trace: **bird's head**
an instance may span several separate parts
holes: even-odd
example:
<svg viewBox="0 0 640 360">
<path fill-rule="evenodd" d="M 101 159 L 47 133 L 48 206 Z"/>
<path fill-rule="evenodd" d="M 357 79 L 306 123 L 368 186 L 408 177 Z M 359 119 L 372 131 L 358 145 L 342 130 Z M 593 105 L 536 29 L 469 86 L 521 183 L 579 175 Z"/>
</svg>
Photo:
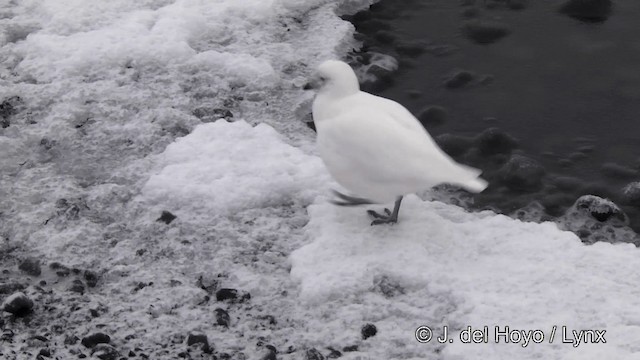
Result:
<svg viewBox="0 0 640 360">
<path fill-rule="evenodd" d="M 309 82 L 304 86 L 303 90 L 317 89 L 321 93 L 331 94 L 333 96 L 347 96 L 356 93 L 360 90 L 358 80 L 353 70 L 347 63 L 336 60 L 329 60 L 324 62 L 318 67 L 316 72 Z"/>
</svg>

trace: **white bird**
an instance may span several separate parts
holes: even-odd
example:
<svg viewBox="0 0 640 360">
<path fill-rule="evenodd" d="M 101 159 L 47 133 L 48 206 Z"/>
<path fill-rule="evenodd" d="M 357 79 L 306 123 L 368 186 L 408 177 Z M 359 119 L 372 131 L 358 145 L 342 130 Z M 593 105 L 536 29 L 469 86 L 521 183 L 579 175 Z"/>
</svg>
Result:
<svg viewBox="0 0 640 360">
<path fill-rule="evenodd" d="M 442 183 L 454 184 L 473 192 L 481 192 L 488 186 L 487 182 L 479 177 L 481 170 L 457 163 L 441 150 L 419 121 L 404 107 L 397 102 L 361 91 L 356 75 L 349 65 L 341 61 L 329 60 L 320 65 L 313 79 L 306 85 L 305 89 L 317 88 L 318 92 L 313 103 L 312 112 L 317 134 L 317 144 L 320 155 L 329 172 L 337 182 L 357 196 L 345 195 L 335 191 L 340 200 L 333 203 L 346 206 L 388 202 L 395 199 L 394 211 L 385 210 L 386 215 L 370 210 L 368 212 L 374 219 L 371 225 L 397 222 L 400 204 L 404 195 L 428 189 Z"/>
</svg>

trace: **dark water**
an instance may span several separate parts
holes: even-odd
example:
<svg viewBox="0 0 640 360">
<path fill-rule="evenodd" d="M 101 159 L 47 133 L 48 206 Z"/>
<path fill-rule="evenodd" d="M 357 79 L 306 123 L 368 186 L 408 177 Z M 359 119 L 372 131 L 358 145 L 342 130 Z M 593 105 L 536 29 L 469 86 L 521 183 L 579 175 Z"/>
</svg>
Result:
<svg viewBox="0 0 640 360">
<path fill-rule="evenodd" d="M 541 163 L 546 172 L 541 189 L 514 191 L 500 185 L 499 169 L 508 157 L 491 158 L 467 154 L 456 159 L 483 168 L 493 186 L 476 198 L 476 204 L 498 208 L 504 212 L 510 212 L 535 200 L 542 202 L 550 214 L 557 216 L 582 194 L 593 194 L 612 199 L 630 216 L 632 228 L 640 231 L 640 212 L 637 206 L 626 205 L 620 190 L 628 183 L 640 180 L 640 0 L 617 0 L 608 19 L 598 22 L 581 21 L 560 13 L 558 9 L 561 1 L 529 0 L 523 9 L 512 10 L 505 1 L 466 1 L 442 0 L 406 1 L 382 0 L 368 11 L 349 17 L 362 37 L 366 53 L 377 52 L 391 55 L 399 60 L 399 69 L 392 74 L 391 82 L 369 86 L 372 93 L 397 100 L 417 115 L 427 105 L 439 105 L 446 109 L 448 115 L 445 123 L 425 125 L 433 137 L 445 133 L 471 137 L 490 127 L 498 127 L 518 140 L 520 153 Z M 509 34 L 490 44 L 480 44 L 465 36 L 464 27 L 468 21 L 491 22 Z M 471 72 L 474 80 L 461 88 L 449 88 L 443 84 L 444 79 L 459 70 Z M 577 178 L 576 186 L 554 186 L 555 178 L 567 176 Z M 434 46 L 447 49 L 444 54 L 430 51 Z"/>
</svg>

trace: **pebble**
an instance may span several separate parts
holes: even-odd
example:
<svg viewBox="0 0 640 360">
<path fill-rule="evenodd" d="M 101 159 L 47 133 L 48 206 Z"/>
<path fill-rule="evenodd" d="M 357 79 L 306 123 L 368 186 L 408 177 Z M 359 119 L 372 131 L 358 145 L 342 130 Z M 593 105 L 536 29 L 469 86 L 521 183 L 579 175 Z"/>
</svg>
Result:
<svg viewBox="0 0 640 360">
<path fill-rule="evenodd" d="M 444 124 L 447 120 L 448 114 L 445 108 L 437 105 L 432 105 L 424 108 L 419 112 L 417 117 L 418 119 L 424 127 L 431 126 L 439 126 Z"/>
<path fill-rule="evenodd" d="M 611 0 L 568 0 L 560 7 L 559 11 L 564 14 L 576 19 L 586 22 L 602 22 L 607 20 L 612 11 L 613 4 Z"/>
<path fill-rule="evenodd" d="M 471 20 L 466 22 L 463 26 L 463 31 L 466 37 L 478 44 L 486 45 L 496 42 L 506 36 L 511 32 L 507 26 L 501 23 L 492 21 Z"/>
<path fill-rule="evenodd" d="M 31 276 L 37 276 L 41 275 L 41 270 L 40 261 L 36 258 L 30 257 L 25 259 L 20 263 L 19 268 L 22 271 L 27 274 Z"/>
<path fill-rule="evenodd" d="M 203 352 L 207 353 L 211 353 L 213 350 L 210 345 L 208 339 L 207 335 L 199 333 L 190 333 L 187 338 L 187 346 L 197 345 L 201 348 Z"/>
<path fill-rule="evenodd" d="M 613 202 L 607 199 L 592 195 L 583 195 L 574 203 L 574 208 L 600 222 L 615 221 L 617 222 L 628 223 L 628 219 L 623 211 Z"/>
<path fill-rule="evenodd" d="M 404 289 L 398 282 L 391 279 L 385 275 L 378 275 L 374 277 L 373 282 L 374 290 L 382 294 L 387 298 L 391 298 L 405 293 Z"/>
<path fill-rule="evenodd" d="M 626 185 L 622 190 L 622 200 L 624 204 L 633 206 L 640 207 L 640 182 L 633 182 Z"/>
<path fill-rule="evenodd" d="M 542 180 L 545 175 L 545 169 L 535 160 L 515 153 L 499 171 L 501 174 L 501 179 L 508 188 L 515 191 L 531 192 L 536 191 L 542 188 Z"/>
<path fill-rule="evenodd" d="M 367 324 L 366 324 L 361 328 L 361 332 L 362 338 L 366 340 L 367 339 L 376 335 L 377 333 L 377 329 L 375 325 L 370 323 Z"/>
<path fill-rule="evenodd" d="M 22 317 L 30 314 L 33 310 L 34 305 L 33 301 L 22 292 L 16 292 L 5 299 L 3 303 L 3 310 L 12 314 L 17 317 Z"/>
<path fill-rule="evenodd" d="M 207 123 L 214 122 L 220 119 L 224 119 L 228 121 L 232 119 L 234 116 L 230 110 L 222 108 L 200 107 L 193 110 L 192 114 L 202 121 L 202 122 Z"/>
<path fill-rule="evenodd" d="M 397 41 L 396 44 L 395 49 L 399 54 L 404 55 L 410 57 L 416 57 L 424 53 L 427 50 L 425 49 L 427 45 L 423 42 L 419 41 Z"/>
<path fill-rule="evenodd" d="M 446 133 L 438 135 L 434 138 L 439 147 L 450 156 L 455 157 L 463 155 L 472 147 L 473 139 L 453 134 Z"/>
<path fill-rule="evenodd" d="M 507 133 L 500 129 L 495 127 L 492 127 L 485 130 L 475 137 L 474 142 L 481 155 L 508 154 L 513 150 L 518 148 L 519 144 L 517 140 Z"/>
<path fill-rule="evenodd" d="M 102 360 L 118 360 L 120 355 L 118 351 L 111 345 L 105 343 L 101 343 L 96 345 L 92 350 L 91 354 L 96 357 Z"/>
<path fill-rule="evenodd" d="M 217 324 L 228 328 L 230 323 L 230 317 L 227 311 L 221 308 L 216 308 L 215 311 Z"/>
<path fill-rule="evenodd" d="M 638 171 L 632 168 L 624 166 L 619 164 L 609 162 L 602 165 L 601 168 L 602 173 L 606 176 L 613 179 L 630 180 L 638 177 Z"/>
<path fill-rule="evenodd" d="M 456 89 L 461 88 L 467 85 L 474 80 L 474 76 L 471 72 L 463 70 L 459 70 L 446 79 L 445 78 L 444 84 L 447 88 L 452 89 Z"/>
<path fill-rule="evenodd" d="M 98 281 L 98 276 L 96 272 L 89 270 L 85 270 L 84 274 L 84 278 L 86 282 L 87 286 L 92 288 L 96 286 Z"/>
<path fill-rule="evenodd" d="M 223 288 L 216 291 L 216 300 L 219 301 L 226 301 L 228 300 L 233 301 L 237 300 L 238 296 L 238 291 L 235 289 L 227 288 Z"/>
<path fill-rule="evenodd" d="M 307 349 L 305 353 L 306 360 L 323 360 L 325 359 L 323 355 L 316 349 L 314 348 L 310 348 L 312 349 Z"/>
<path fill-rule="evenodd" d="M 100 332 L 95 333 L 82 338 L 81 343 L 84 346 L 88 348 L 92 348 L 96 346 L 97 344 L 110 343 L 111 339 L 110 336 Z"/>
<path fill-rule="evenodd" d="M 177 218 L 177 216 L 176 216 L 170 212 L 165 210 L 163 210 L 160 217 L 155 221 L 162 222 L 166 223 L 164 224 L 169 224 Z"/>
</svg>

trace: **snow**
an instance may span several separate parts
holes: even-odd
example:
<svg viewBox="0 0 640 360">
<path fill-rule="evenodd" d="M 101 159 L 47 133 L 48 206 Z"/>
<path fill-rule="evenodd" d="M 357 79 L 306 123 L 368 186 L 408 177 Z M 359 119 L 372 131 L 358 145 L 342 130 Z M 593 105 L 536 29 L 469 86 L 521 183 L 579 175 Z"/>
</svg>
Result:
<svg viewBox="0 0 640 360">
<path fill-rule="evenodd" d="M 554 223 L 527 223 L 487 212 L 469 213 L 460 208 L 437 202 L 425 202 L 414 196 L 406 198 L 399 225 L 385 228 L 367 226 L 369 220 L 360 209 L 337 208 L 323 202 L 309 206 L 310 221 L 306 228 L 310 243 L 291 253 L 292 277 L 300 283 L 300 300 L 319 306 L 343 307 L 355 301 L 362 308 L 361 313 L 380 324 L 378 341 L 389 342 L 387 350 L 377 355 L 386 356 L 392 347 L 392 339 L 401 339 L 407 351 L 418 359 L 426 346 L 412 339 L 412 330 L 422 325 L 431 325 L 438 336 L 443 326 L 449 326 L 455 341 L 445 346 L 441 353 L 445 359 L 472 358 L 566 359 L 571 358 L 599 358 L 604 354 L 625 359 L 640 356 L 636 339 L 640 332 L 638 311 L 640 291 L 633 285 L 640 280 L 638 250 L 631 244 L 612 245 L 607 243 L 585 246 L 573 233 L 560 231 Z M 380 299 L 372 298 L 371 293 L 375 279 L 382 276 L 392 278 L 397 286 L 406 289 L 405 293 L 394 298 L 389 305 L 408 314 L 417 306 L 423 308 L 424 315 L 403 318 L 402 313 L 376 314 Z M 559 335 L 549 344 L 550 333 L 554 325 L 576 330 L 587 329 L 606 330 L 606 344 L 583 344 L 577 348 L 563 343 Z M 547 341 L 540 344 L 519 345 L 495 343 L 494 327 L 527 330 L 543 330 Z M 477 329 L 489 326 L 489 344 L 465 344 L 459 341 L 459 332 L 468 326 Z M 433 316 L 430 312 L 443 303 L 451 305 Z M 425 297 L 424 289 L 430 289 Z"/>
<path fill-rule="evenodd" d="M 205 211 L 212 215 L 225 215 L 243 210 L 287 203 L 295 200 L 310 203 L 329 180 L 320 160 L 284 143 L 281 136 L 270 126 L 263 124 L 253 127 L 244 121 L 229 123 L 224 120 L 220 120 L 214 123 L 203 124 L 196 127 L 191 134 L 169 145 L 163 154 L 162 169 L 158 174 L 151 176 L 143 189 L 144 198 L 148 203 L 174 210 L 178 213 L 188 215 L 194 212 Z"/>
<path fill-rule="evenodd" d="M 489 213 L 469 214 L 459 208 L 409 197 L 404 201 L 398 226 L 371 228 L 362 208 L 336 208 L 326 203 L 327 189 L 335 187 L 315 153 L 313 133 L 298 118 L 311 96 L 298 88 L 319 62 L 340 56 L 358 44 L 352 38 L 353 27 L 337 15 L 366 6 L 370 1 L 287 0 L 67 1 L 0 1 L 0 101 L 19 95 L 8 127 L 0 129 L 0 251 L 3 255 L 0 283 L 26 285 L 22 291 L 35 303 L 33 319 L 28 323 L 2 318 L 3 328 L 15 332 L 12 342 L 3 341 L 3 356 L 12 359 L 35 353 L 34 334 L 46 336 L 56 358 L 72 358 L 88 351 L 80 345 L 65 345 L 65 336 L 83 336 L 98 331 L 109 334 L 121 356 L 138 347 L 151 358 L 177 358 L 186 348 L 184 336 L 191 332 L 205 333 L 218 353 L 230 353 L 233 359 L 261 359 L 268 343 L 278 348 L 278 359 L 299 359 L 311 347 L 326 355 L 328 349 L 358 344 L 358 352 L 343 352 L 343 359 L 477 358 L 485 354 L 498 358 L 632 358 L 638 354 L 637 250 L 629 245 L 582 245 L 576 237 L 549 224 L 522 223 Z M 413 334 L 418 325 L 449 326 L 456 330 L 499 323 L 524 329 L 548 329 L 552 324 L 607 329 L 607 345 L 534 344 L 524 348 L 516 344 L 418 344 Z M 74 272 L 61 278 L 48 265 L 54 261 L 99 275 L 97 286 L 79 294 L 67 290 L 74 280 L 86 280 Z M 204 124 L 193 112 L 199 108 L 231 110 L 232 123 L 221 120 Z M 42 276 L 31 279 L 16 269 L 20 259 L 29 256 L 42 260 Z M 233 288 L 252 297 L 244 303 L 217 302 L 215 289 Z M 232 322 L 228 329 L 215 325 L 215 308 L 228 310 Z M 365 341 L 359 331 L 365 323 L 375 323 L 379 334 Z M 156 221 L 164 209 L 179 216 L 169 225 Z"/>
</svg>

